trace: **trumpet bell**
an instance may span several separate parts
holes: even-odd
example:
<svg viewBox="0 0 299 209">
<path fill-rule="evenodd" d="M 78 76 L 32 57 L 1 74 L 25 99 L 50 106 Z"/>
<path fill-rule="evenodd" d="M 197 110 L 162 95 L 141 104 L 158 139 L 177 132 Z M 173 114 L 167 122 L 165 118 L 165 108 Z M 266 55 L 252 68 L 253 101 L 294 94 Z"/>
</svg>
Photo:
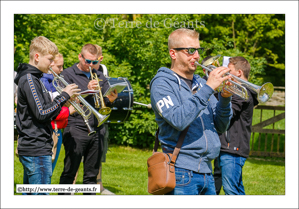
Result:
<svg viewBox="0 0 299 209">
<path fill-rule="evenodd" d="M 211 65 L 217 60 L 221 57 L 221 55 L 217 55 L 215 56 L 214 56 L 206 60 L 202 65 L 206 66 Z"/>
<path fill-rule="evenodd" d="M 103 115 L 107 115 L 111 113 L 111 108 L 107 107 L 104 107 L 100 109 L 99 112 L 99 113 Z"/>
<path fill-rule="evenodd" d="M 216 90 L 221 91 L 224 89 L 232 93 L 237 95 L 246 100 L 248 99 L 248 95 L 247 91 L 245 87 L 246 87 L 254 91 L 258 94 L 257 98 L 260 104 L 261 103 L 265 103 L 272 97 L 274 90 L 273 84 L 269 82 L 262 85 L 263 86 L 258 86 L 240 78 L 230 73 L 226 73 L 225 75 L 231 75 L 233 79 L 237 81 L 237 82 L 232 81 L 234 80 L 227 80 L 235 85 L 231 86 L 222 85 Z M 202 64 L 200 64 L 197 62 L 194 63 L 206 70 L 206 74 L 208 78 L 208 72 L 214 71 L 213 70 L 218 67 L 213 65 L 214 61 L 215 63 L 221 55 L 217 55 L 217 56 L 212 57 L 207 60 Z"/>
<path fill-rule="evenodd" d="M 272 83 L 269 82 L 264 84 L 260 87 L 260 89 L 258 93 L 258 99 L 260 103 L 264 103 L 268 101 L 272 96 L 274 91 L 274 88 Z"/>
<path fill-rule="evenodd" d="M 94 113 L 93 111 L 94 116 L 97 118 L 98 122 L 97 128 L 98 127 L 106 122 L 110 115 L 104 115 L 99 112 L 95 111 Z"/>
</svg>

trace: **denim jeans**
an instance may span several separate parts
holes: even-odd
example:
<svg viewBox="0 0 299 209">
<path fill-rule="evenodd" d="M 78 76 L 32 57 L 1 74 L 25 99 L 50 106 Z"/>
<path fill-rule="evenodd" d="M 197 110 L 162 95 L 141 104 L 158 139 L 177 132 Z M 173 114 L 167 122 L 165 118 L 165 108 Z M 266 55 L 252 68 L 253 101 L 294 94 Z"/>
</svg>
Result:
<svg viewBox="0 0 299 209">
<path fill-rule="evenodd" d="M 25 156 L 19 155 L 19 159 L 23 166 L 24 172 L 23 180 L 23 184 L 51 184 L 52 168 L 52 159 L 50 155 L 48 156 L 36 156 L 38 157 Z M 48 193 L 28 193 L 28 195 L 48 195 Z M 23 195 L 27 195 L 27 193 L 23 193 Z"/>
<path fill-rule="evenodd" d="M 173 191 L 166 194 L 167 195 L 216 195 L 214 180 L 213 175 L 211 174 L 204 174 L 193 172 L 193 171 L 180 168 L 175 168 L 176 184 L 176 185 Z"/>
<path fill-rule="evenodd" d="M 247 158 L 243 157 L 233 154 L 222 152 L 220 152 L 220 166 L 222 175 L 222 179 L 223 189 L 226 195 L 245 195 L 245 191 L 242 180 L 242 169 L 245 163 L 246 159 Z"/>
</svg>

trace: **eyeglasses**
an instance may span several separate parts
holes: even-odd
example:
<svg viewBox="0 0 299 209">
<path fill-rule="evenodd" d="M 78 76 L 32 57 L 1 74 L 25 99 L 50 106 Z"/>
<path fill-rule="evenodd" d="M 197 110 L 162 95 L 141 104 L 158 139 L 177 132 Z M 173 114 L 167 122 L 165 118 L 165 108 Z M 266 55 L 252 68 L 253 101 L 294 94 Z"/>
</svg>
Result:
<svg viewBox="0 0 299 209">
<path fill-rule="evenodd" d="M 81 54 L 82 58 L 86 60 L 84 61 L 88 64 L 92 64 L 91 63 L 94 65 L 95 65 L 100 61 L 98 60 L 93 60 L 85 59 L 83 55 L 84 54 Z"/>
<path fill-rule="evenodd" d="M 194 55 L 197 50 L 199 54 L 202 54 L 204 52 L 204 48 L 172 48 L 175 50 L 187 50 L 188 54 L 192 55 L 193 53 Z"/>
</svg>

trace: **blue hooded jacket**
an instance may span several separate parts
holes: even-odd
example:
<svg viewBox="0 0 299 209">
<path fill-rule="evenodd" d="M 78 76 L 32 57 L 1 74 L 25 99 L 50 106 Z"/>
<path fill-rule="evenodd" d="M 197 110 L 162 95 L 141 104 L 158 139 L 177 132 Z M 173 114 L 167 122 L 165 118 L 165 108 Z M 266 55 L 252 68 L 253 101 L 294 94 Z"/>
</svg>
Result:
<svg viewBox="0 0 299 209">
<path fill-rule="evenodd" d="M 220 140 L 217 132 L 222 133 L 226 131 L 229 125 L 233 113 L 231 107 L 231 97 L 225 99 L 219 92 L 219 103 L 214 95 L 214 90 L 206 84 L 206 80 L 202 79 L 199 75 L 193 75 L 192 89 L 197 91 L 193 94 L 186 82 L 178 77 L 172 70 L 163 67 L 158 70 L 156 75 L 151 82 L 151 104 L 156 116 L 156 121 L 159 127 L 159 140 L 161 143 L 163 152 L 168 153 L 172 153 L 175 147 L 181 132 L 189 125 L 190 126 L 176 161 L 175 167 L 191 170 L 200 173 L 212 173 L 212 168 L 211 161 L 219 155 L 220 149 Z"/>
<path fill-rule="evenodd" d="M 40 79 L 43 83 L 48 91 L 52 92 L 56 92 L 56 90 L 52 83 L 52 82 L 54 78 L 53 74 L 51 74 L 43 73 L 43 77 Z"/>
</svg>

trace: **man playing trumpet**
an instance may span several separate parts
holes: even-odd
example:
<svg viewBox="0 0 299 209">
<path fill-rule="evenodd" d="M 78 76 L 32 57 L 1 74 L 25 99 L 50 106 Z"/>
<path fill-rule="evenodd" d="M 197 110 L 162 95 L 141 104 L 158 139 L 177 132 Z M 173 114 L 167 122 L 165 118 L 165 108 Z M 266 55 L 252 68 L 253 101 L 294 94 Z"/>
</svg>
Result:
<svg viewBox="0 0 299 209">
<path fill-rule="evenodd" d="M 199 54 L 204 50 L 200 48 L 199 39 L 199 34 L 194 30 L 180 28 L 171 33 L 168 39 L 168 47 L 171 60 L 171 69 L 163 67 L 159 69 L 156 75 L 151 82 L 151 102 L 160 131 L 158 137 L 164 153 L 172 153 L 177 143 L 180 133 L 188 127 L 189 128 L 177 158 L 175 165 L 176 185 L 173 191 L 169 192 L 170 195 L 216 195 L 212 169 L 211 161 L 218 156 L 220 149 L 220 144 L 219 137 L 217 132 L 224 132 L 228 127 L 231 116 L 232 118 L 231 101 L 231 94 L 227 92 L 223 92 L 218 94 L 219 102 L 213 95 L 216 89 L 231 76 L 224 76 L 230 69 L 221 66 L 211 72 L 207 81 L 194 74 L 196 67 L 195 62 L 199 61 Z"/>
<path fill-rule="evenodd" d="M 63 133 L 63 141 L 65 149 L 64 169 L 60 178 L 60 184 L 72 184 L 74 180 L 82 158 L 83 156 L 84 169 L 83 184 L 97 184 L 96 180 L 99 170 L 99 169 L 103 146 L 103 138 L 105 134 L 105 127 L 102 125 L 97 127 L 98 124 L 96 119 L 93 115 L 89 118 L 88 123 L 96 132 L 96 133 L 88 137 L 88 131 L 81 117 L 78 113 L 69 116 L 68 124 Z M 94 69 L 94 65 L 98 64 L 97 50 L 95 46 L 91 44 L 87 44 L 83 46 L 80 54 L 78 55 L 79 63 L 75 63 L 73 66 L 66 69 L 61 73 L 66 81 L 69 83 L 76 83 L 83 91 L 88 89 L 93 90 L 97 88 L 100 84 L 102 95 L 109 89 L 109 83 L 102 73 Z M 105 106 L 110 107 L 118 95 L 117 92 L 112 92 L 111 94 L 103 98 Z M 92 107 L 95 107 L 94 95 L 89 95 L 84 98 Z M 91 80 L 92 76 L 90 72 L 90 68 L 92 69 L 92 73 L 96 73 L 96 74 L 100 81 Z M 91 194 L 90 192 L 85 194 Z M 101 107 L 102 105 L 100 101 Z"/>
</svg>

